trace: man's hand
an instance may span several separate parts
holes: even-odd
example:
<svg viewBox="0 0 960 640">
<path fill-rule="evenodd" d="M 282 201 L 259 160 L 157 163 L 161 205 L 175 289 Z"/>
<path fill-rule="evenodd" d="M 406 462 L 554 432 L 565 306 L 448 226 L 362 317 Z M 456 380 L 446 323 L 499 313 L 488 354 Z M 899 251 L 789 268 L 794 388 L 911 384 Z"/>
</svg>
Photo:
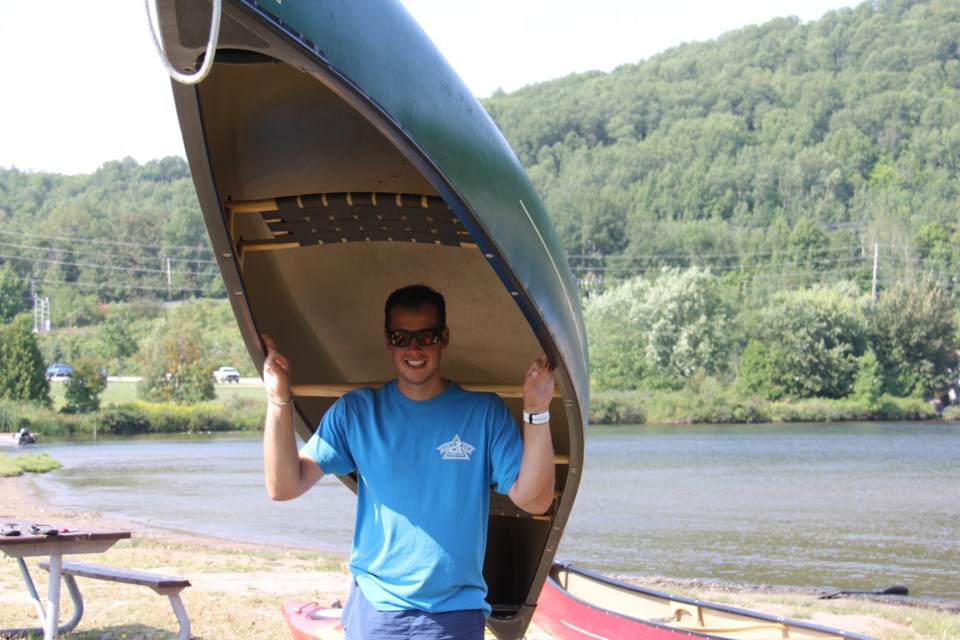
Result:
<svg viewBox="0 0 960 640">
<path fill-rule="evenodd" d="M 265 483 L 269 497 L 274 500 L 288 500 L 303 494 L 323 476 L 323 472 L 313 459 L 305 454 L 299 455 L 295 438 L 290 369 L 289 361 L 277 351 L 274 342 L 264 333 L 262 339 L 267 352 L 263 368 L 263 379 L 268 401 L 264 430 L 264 463 Z"/>
<path fill-rule="evenodd" d="M 555 378 L 546 355 L 544 353 L 532 363 L 526 373 L 523 385 L 524 409 L 527 413 L 541 413 L 548 411 L 555 387 Z"/>
<path fill-rule="evenodd" d="M 262 340 L 267 352 L 263 368 L 263 381 L 268 400 L 275 404 L 281 405 L 289 402 L 292 398 L 290 368 L 289 361 L 276 350 L 276 345 L 268 335 L 262 334 Z"/>
<path fill-rule="evenodd" d="M 548 422 L 537 424 L 523 424 L 523 450 L 518 477 L 509 491 L 509 496 L 517 506 L 531 513 L 538 514 L 546 512 L 552 504 L 555 479 L 555 469 L 550 424 Z M 531 364 L 526 373 L 523 384 L 524 411 L 528 413 L 541 414 L 548 411 L 554 393 L 555 379 L 547 357 L 543 354 Z"/>
</svg>

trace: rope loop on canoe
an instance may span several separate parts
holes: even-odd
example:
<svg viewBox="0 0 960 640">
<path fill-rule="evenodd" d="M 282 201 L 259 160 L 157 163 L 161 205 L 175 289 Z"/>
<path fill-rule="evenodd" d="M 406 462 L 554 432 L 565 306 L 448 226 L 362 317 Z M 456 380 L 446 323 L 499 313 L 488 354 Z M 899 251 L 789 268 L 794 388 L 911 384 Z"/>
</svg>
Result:
<svg viewBox="0 0 960 640">
<path fill-rule="evenodd" d="M 222 0 L 212 0 L 212 11 L 210 32 L 204 59 L 200 68 L 191 74 L 183 74 L 172 66 L 158 38 L 151 14 L 150 7 L 150 0 L 145 0 L 144 4 L 148 23 L 152 39 L 156 50 L 170 77 L 177 82 L 190 85 L 199 83 L 209 74 L 214 60 L 219 33 L 222 13 Z"/>
</svg>

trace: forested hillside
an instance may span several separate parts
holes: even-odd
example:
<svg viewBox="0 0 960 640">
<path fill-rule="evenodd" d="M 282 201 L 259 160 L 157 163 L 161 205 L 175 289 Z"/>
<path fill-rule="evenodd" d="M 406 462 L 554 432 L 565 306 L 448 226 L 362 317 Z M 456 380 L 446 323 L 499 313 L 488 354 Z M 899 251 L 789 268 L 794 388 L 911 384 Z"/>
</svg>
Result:
<svg viewBox="0 0 960 640">
<path fill-rule="evenodd" d="M 486 100 L 484 104 L 513 145 L 545 199 L 576 270 L 583 279 L 631 276 L 652 266 L 700 264 L 760 290 L 788 287 L 823 279 L 855 278 L 868 287 L 875 243 L 880 248 L 880 272 L 888 281 L 920 269 L 955 278 L 958 266 L 960 203 L 960 1 L 881 0 L 834 12 L 806 25 L 788 17 L 732 32 L 715 41 L 680 46 L 638 64 L 625 65 L 610 73 L 575 75 Z"/>
<path fill-rule="evenodd" d="M 582 288 L 594 391 L 683 391 L 673 410 L 657 419 L 691 419 L 690 397 L 705 398 L 703 420 L 757 420 L 756 400 L 822 398 L 853 403 L 853 418 L 901 415 L 883 397 L 946 397 L 945 389 L 956 382 L 960 341 L 957 280 L 960 276 L 960 0 L 877 0 L 803 24 L 789 17 L 732 32 L 712 42 L 684 45 L 609 73 L 580 74 L 492 97 L 483 103 L 520 156 L 548 207 Z M 46 360 L 62 356 L 123 370 L 154 371 L 156 379 L 175 379 L 184 359 L 159 356 L 159 346 L 183 335 L 184 319 L 147 326 L 158 301 L 224 297 L 185 160 L 168 158 L 141 165 L 130 159 L 108 162 L 92 175 L 68 176 L 0 169 L 0 318 L 5 322 L 49 299 L 49 318 L 56 329 L 99 325 L 100 343 L 73 334 L 43 338 Z M 195 350 L 211 359 L 194 368 L 199 380 L 218 363 L 240 364 L 245 358 L 240 339 L 217 334 L 203 322 L 223 328 L 227 305 L 221 309 L 187 304 L 182 312 L 204 336 Z M 622 400 L 608 404 L 594 403 L 599 420 L 644 420 Z M 649 407 L 646 396 L 632 406 Z"/>
<path fill-rule="evenodd" d="M 30 173 L 0 168 L 0 309 L 14 304 L 32 305 L 31 293 L 51 299 L 50 312 L 54 326 L 86 324 L 96 303 L 146 298 L 164 301 L 223 295 L 219 272 L 207 239 L 188 165 L 182 158 L 171 157 L 139 165 L 131 159 L 107 162 L 93 174 L 71 176 L 43 173 Z"/>
<path fill-rule="evenodd" d="M 879 249 L 881 286 L 922 269 L 945 279 L 956 275 L 960 254 L 960 0 L 884 0 L 834 12 L 806 25 L 788 17 L 732 32 L 714 41 L 680 46 L 638 64 L 626 64 L 613 72 L 575 75 L 489 98 L 484 104 L 528 168 L 585 288 L 662 266 L 705 266 L 739 286 L 760 291 L 852 278 L 869 287 L 875 244 Z M 139 165 L 130 159 L 108 163 L 89 177 L 0 170 L 0 261 L 34 285 L 41 295 L 91 294 L 106 301 L 145 296 L 167 300 L 221 294 L 186 163 L 176 157 Z"/>
</svg>

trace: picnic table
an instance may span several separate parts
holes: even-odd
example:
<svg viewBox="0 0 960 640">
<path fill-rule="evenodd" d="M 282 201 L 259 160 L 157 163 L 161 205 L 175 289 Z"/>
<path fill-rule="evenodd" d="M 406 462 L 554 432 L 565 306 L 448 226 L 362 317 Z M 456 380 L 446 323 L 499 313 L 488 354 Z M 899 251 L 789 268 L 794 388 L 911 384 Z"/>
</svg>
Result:
<svg viewBox="0 0 960 640">
<path fill-rule="evenodd" d="M 29 521 L 9 521 L 0 526 L 0 551 L 17 561 L 26 587 L 36 607 L 42 628 L 22 629 L 0 629 L 0 636 L 42 631 L 44 640 L 55 640 L 61 632 L 66 632 L 75 627 L 84 612 L 79 590 L 72 577 L 66 582 L 75 606 L 74 616 L 63 625 L 59 627 L 61 584 L 64 573 L 63 556 L 68 555 L 100 553 L 106 551 L 120 540 L 131 538 L 130 531 L 57 528 Z M 28 567 L 25 561 L 26 557 L 48 557 L 46 567 L 49 571 L 47 602 L 45 607 L 38 594 Z"/>
</svg>

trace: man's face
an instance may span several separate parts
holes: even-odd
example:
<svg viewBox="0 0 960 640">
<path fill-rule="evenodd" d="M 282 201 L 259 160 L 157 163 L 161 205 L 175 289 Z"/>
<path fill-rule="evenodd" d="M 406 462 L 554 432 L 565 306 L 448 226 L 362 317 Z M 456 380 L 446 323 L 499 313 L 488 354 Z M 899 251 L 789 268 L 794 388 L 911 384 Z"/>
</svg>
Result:
<svg viewBox="0 0 960 640">
<path fill-rule="evenodd" d="M 398 387 L 407 397 L 416 400 L 424 400 L 434 397 L 444 390 L 445 382 L 439 374 L 441 351 L 447 347 L 449 340 L 449 330 L 444 328 L 438 343 L 424 347 L 414 337 L 406 347 L 395 346 L 391 343 L 389 333 L 385 334 L 386 344 L 392 355 L 394 365 L 398 375 Z M 438 310 L 432 304 L 426 304 L 415 310 L 396 307 L 391 310 L 389 327 L 391 331 L 417 332 L 426 329 L 438 329 Z"/>
</svg>

